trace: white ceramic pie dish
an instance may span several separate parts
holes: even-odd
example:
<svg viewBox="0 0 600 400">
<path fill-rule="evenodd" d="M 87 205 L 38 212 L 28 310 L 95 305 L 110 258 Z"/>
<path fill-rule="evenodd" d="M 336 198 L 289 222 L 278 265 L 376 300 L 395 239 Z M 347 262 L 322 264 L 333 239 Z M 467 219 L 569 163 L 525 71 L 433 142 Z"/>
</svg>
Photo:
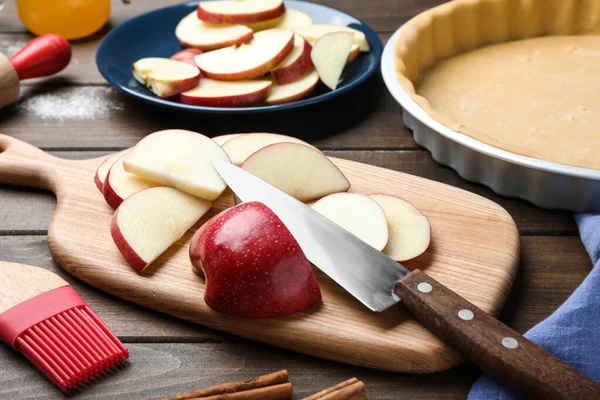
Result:
<svg viewBox="0 0 600 400">
<path fill-rule="evenodd" d="M 524 199 L 538 206 L 545 208 L 594 213 L 600 212 L 600 170 L 574 167 L 524 156 L 494 147 L 451 129 L 430 117 L 421 106 L 417 104 L 399 83 L 396 74 L 394 49 L 398 38 L 405 24 L 394 33 L 385 46 L 381 63 L 381 68 L 384 81 L 390 93 L 402 107 L 404 124 L 413 131 L 415 142 L 428 149 L 435 160 L 456 170 L 461 177 L 469 181 L 484 184 L 500 195 Z"/>
</svg>

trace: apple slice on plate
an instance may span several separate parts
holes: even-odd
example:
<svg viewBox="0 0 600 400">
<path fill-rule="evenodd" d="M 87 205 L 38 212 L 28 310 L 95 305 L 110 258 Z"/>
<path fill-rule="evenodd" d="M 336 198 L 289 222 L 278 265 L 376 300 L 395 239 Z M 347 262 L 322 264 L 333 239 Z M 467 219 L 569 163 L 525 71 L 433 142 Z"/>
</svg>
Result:
<svg viewBox="0 0 600 400">
<path fill-rule="evenodd" d="M 306 75 L 312 69 L 311 52 L 312 46 L 300 36 L 296 34 L 294 37 L 294 47 L 291 53 L 277 66 L 271 71 L 272 78 L 278 85 L 282 85 L 296 81 Z"/>
<path fill-rule="evenodd" d="M 138 60 L 133 65 L 133 74 L 135 79 L 147 87 L 158 96 L 162 98 L 170 97 L 195 87 L 198 83 L 201 77 L 200 72 L 198 68 L 184 62 L 163 58 L 159 58 L 152 57 Z"/>
<path fill-rule="evenodd" d="M 313 146 L 297 138 L 284 135 L 269 133 L 249 133 L 230 140 L 222 146 L 223 150 L 228 154 L 233 164 L 239 166 L 251 155 L 257 151 L 267 146 L 277 143 L 297 143 L 314 148 Z"/>
<path fill-rule="evenodd" d="M 95 174 L 94 178 L 94 182 L 99 191 L 102 192 L 103 190 L 103 185 L 110 169 L 117 159 L 118 159 L 123 155 L 124 151 L 120 151 L 122 152 L 115 153 L 105 158 L 99 166 Z"/>
<path fill-rule="evenodd" d="M 305 13 L 295 9 L 286 9 L 285 13 L 280 17 L 261 22 L 246 24 L 245 25 L 257 32 L 266 29 L 276 28 L 283 29 L 292 30 L 298 27 L 304 27 L 312 24 L 312 20 L 310 16 Z"/>
<path fill-rule="evenodd" d="M 302 36 L 313 45 L 320 37 L 326 34 L 334 32 L 348 32 L 353 33 L 353 43 L 358 44 L 362 52 L 367 52 L 371 50 L 365 35 L 362 31 L 345 26 L 338 25 L 314 24 L 315 25 L 304 26 L 295 28 L 294 31 Z"/>
<path fill-rule="evenodd" d="M 211 79 L 202 78 L 196 87 L 181 94 L 180 98 L 180 102 L 186 104 L 202 106 L 223 107 L 242 107 L 264 102 L 267 98 L 269 94 L 269 90 L 272 85 L 270 80 L 219 81 Z"/>
<path fill-rule="evenodd" d="M 291 102 L 301 99 L 309 95 L 314 90 L 318 83 L 319 79 L 318 73 L 313 69 L 311 72 L 302 78 L 294 82 L 283 85 L 274 84 L 271 88 L 268 98 L 265 101 L 266 104 L 279 104 Z"/>
<path fill-rule="evenodd" d="M 356 44 L 353 44 L 351 48 L 350 52 L 346 61 L 346 63 L 349 63 L 356 59 L 360 54 L 360 46 Z"/>
<path fill-rule="evenodd" d="M 346 64 L 352 48 L 352 34 L 348 32 L 333 32 L 322 36 L 318 39 L 313 47 L 311 54 L 311 58 L 313 63 L 322 82 L 332 90 L 336 89 L 344 68 Z"/>
<path fill-rule="evenodd" d="M 194 272 L 199 275 L 204 275 L 206 279 L 205 301 L 207 305 L 216 311 L 229 315 L 247 318 L 258 318 L 281 317 L 298 312 L 321 300 L 321 294 L 317 280 L 310 264 L 297 242 L 279 218 L 264 204 L 257 202 L 249 202 L 225 210 L 204 224 L 194 236 L 190 245 L 190 257 Z"/>
<path fill-rule="evenodd" d="M 222 135 L 214 137 L 211 139 L 214 141 L 220 146 L 222 147 L 226 142 L 234 138 L 244 135 L 245 134 L 224 134 L 226 135 Z"/>
<path fill-rule="evenodd" d="M 274 19 L 285 13 L 285 6 L 282 0 L 225 0 L 223 1 L 202 1 L 198 6 L 197 12 L 198 18 L 203 21 L 216 24 L 233 23 L 254 23 Z"/>
<path fill-rule="evenodd" d="M 197 48 L 206 51 L 218 49 L 247 42 L 253 38 L 253 30 L 243 25 L 217 25 L 205 23 L 198 18 L 196 12 L 192 12 L 182 19 L 176 27 L 175 34 L 180 43 L 187 47 Z"/>
<path fill-rule="evenodd" d="M 134 270 L 140 273 L 172 245 L 176 242 L 211 208 L 212 203 L 184 193 L 172 188 L 162 187 L 157 187 L 142 191 L 130 197 L 124 201 L 114 214 L 111 221 L 111 235 L 119 251 Z"/>
<path fill-rule="evenodd" d="M 103 195 L 108 205 L 114 209 L 118 208 L 121 203 L 127 198 L 132 195 L 143 190 L 153 187 L 158 186 L 158 184 L 147 181 L 133 174 L 126 172 L 123 166 L 123 161 L 129 156 L 128 152 L 119 158 L 111 167 L 103 186 Z"/>
<path fill-rule="evenodd" d="M 174 129 L 159 131 L 148 135 L 135 146 L 124 162 L 124 167 L 126 171 L 137 175 L 147 180 L 176 188 L 182 191 L 210 201 L 215 200 L 226 189 L 226 184 L 212 165 L 211 158 L 217 158 L 229 162 L 229 158 L 223 149 L 208 137 L 192 131 Z"/>
<path fill-rule="evenodd" d="M 261 77 L 283 61 L 294 48 L 294 34 L 289 31 L 277 29 L 269 29 L 255 34 L 253 40 L 248 43 L 208 52 L 195 57 L 195 62 L 206 77 L 217 80 L 234 81 L 251 79 Z"/>
<path fill-rule="evenodd" d="M 277 143 L 265 147 L 255 152 L 245 160 L 241 167 L 299 200 L 304 202 L 316 199 L 332 193 L 343 192 L 349 189 L 350 183 L 338 168 L 321 152 L 303 144 L 295 143 Z"/>
<path fill-rule="evenodd" d="M 197 68 L 196 63 L 195 65 L 194 57 L 203 53 L 203 51 L 199 49 L 195 48 L 188 48 L 179 51 L 174 54 L 170 57 L 171 60 L 175 60 L 187 63 L 196 67 Z"/>
<path fill-rule="evenodd" d="M 379 194 L 374 194 L 369 196 L 381 206 L 386 215 L 389 232 L 389 240 L 383 252 L 392 258 L 397 261 L 406 261 L 414 258 L 420 255 L 426 251 L 430 244 L 431 238 L 431 228 L 428 219 L 411 203 L 398 197 Z"/>
<path fill-rule="evenodd" d="M 312 205 L 312 208 L 368 244 L 380 251 L 384 249 L 388 241 L 388 226 L 385 213 L 380 205 L 374 200 L 367 196 L 351 193 L 337 193 L 326 196 Z"/>
</svg>

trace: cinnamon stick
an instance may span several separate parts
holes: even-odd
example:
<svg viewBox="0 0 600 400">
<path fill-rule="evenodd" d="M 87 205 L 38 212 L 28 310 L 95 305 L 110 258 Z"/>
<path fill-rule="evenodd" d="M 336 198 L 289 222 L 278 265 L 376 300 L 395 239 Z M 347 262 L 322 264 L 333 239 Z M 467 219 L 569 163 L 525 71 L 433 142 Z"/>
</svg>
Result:
<svg viewBox="0 0 600 400">
<path fill-rule="evenodd" d="M 292 400 L 292 384 L 288 382 L 283 384 L 275 385 L 249 390 L 232 393 L 220 394 L 207 397 L 197 397 L 189 400 Z"/>
<path fill-rule="evenodd" d="M 212 396 L 242 392 L 277 385 L 288 382 L 288 373 L 286 369 L 269 374 L 244 382 L 232 382 L 223 384 L 178 395 L 164 398 L 161 400 L 183 400 L 200 398 L 204 398 Z"/>
<path fill-rule="evenodd" d="M 368 400 L 368 397 L 364 383 L 355 378 L 351 378 L 334 386 L 317 393 L 302 400 Z"/>
</svg>

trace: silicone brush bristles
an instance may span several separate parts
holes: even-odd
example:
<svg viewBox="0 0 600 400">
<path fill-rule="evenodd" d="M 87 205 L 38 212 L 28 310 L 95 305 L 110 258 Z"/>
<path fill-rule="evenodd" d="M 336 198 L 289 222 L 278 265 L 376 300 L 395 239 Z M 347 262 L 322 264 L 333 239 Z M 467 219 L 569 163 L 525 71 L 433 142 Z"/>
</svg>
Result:
<svg viewBox="0 0 600 400">
<path fill-rule="evenodd" d="M 98 377 L 118 366 L 129 354 L 127 349 L 72 288 L 65 286 L 35 296 L 9 309 L 0 315 L 0 339 L 20 351 L 63 391 L 78 389 L 89 381 Z"/>
<path fill-rule="evenodd" d="M 119 365 L 123 359 L 128 357 L 128 351 L 119 340 L 93 312 L 89 307 L 72 309 L 56 315 L 32 327 L 17 338 L 17 346 L 26 357 L 37 366 L 64 391 L 75 388 L 79 385 L 97 377 L 103 372 Z"/>
</svg>

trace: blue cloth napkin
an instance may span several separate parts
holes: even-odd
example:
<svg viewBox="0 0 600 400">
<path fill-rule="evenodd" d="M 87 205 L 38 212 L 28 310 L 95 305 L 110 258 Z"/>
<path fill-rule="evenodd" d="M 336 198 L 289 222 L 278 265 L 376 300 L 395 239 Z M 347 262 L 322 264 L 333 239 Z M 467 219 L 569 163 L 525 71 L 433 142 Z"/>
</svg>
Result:
<svg viewBox="0 0 600 400">
<path fill-rule="evenodd" d="M 589 253 L 594 264 L 594 268 L 589 275 L 570 297 L 550 316 L 527 332 L 524 336 L 577 369 L 595 381 L 600 383 L 600 226 L 600 215 L 580 214 L 574 216 L 578 225 L 582 240 Z M 524 399 L 524 397 L 505 387 L 489 375 L 483 375 L 474 384 L 468 397 L 469 400 L 491 400 Z"/>
</svg>

